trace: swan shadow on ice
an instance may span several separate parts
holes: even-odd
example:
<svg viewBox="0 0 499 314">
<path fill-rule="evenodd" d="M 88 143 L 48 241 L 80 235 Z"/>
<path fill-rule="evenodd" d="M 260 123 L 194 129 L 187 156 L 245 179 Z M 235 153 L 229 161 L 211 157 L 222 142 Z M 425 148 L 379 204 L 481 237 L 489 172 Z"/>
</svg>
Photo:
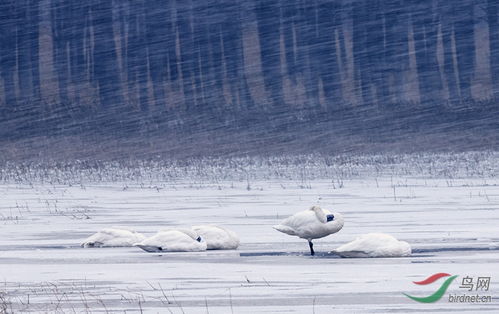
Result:
<svg viewBox="0 0 499 314">
<path fill-rule="evenodd" d="M 408 257 L 384 257 L 387 258 L 413 258 L 417 259 L 436 256 L 436 254 L 432 254 L 430 253 L 451 252 L 461 252 L 484 251 L 499 251 L 499 247 L 494 247 L 490 248 L 486 247 L 441 247 L 437 248 L 412 248 L 412 255 Z M 271 252 L 241 252 L 239 255 L 242 257 L 254 257 L 277 256 L 302 256 L 312 258 L 336 258 L 341 259 L 341 256 L 333 252 L 316 252 L 314 256 L 310 256 L 309 254 L 302 252 L 278 252 L 275 251 Z"/>
</svg>

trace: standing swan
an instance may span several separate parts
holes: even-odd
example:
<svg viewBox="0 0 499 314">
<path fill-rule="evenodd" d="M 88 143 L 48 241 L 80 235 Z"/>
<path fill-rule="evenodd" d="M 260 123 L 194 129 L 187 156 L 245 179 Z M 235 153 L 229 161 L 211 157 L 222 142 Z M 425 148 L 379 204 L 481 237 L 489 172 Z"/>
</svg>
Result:
<svg viewBox="0 0 499 314">
<path fill-rule="evenodd" d="M 313 245 L 312 240 L 328 236 L 341 230 L 344 224 L 344 221 L 342 215 L 338 213 L 331 213 L 330 211 L 323 209 L 318 206 L 313 206 L 308 210 L 302 211 L 284 220 L 280 224 L 273 227 L 275 229 L 286 234 L 300 237 L 307 240 L 309 244 L 311 255 L 314 255 Z"/>
<path fill-rule="evenodd" d="M 191 227 L 195 231 L 206 241 L 208 250 L 231 250 L 236 249 L 239 245 L 239 238 L 236 233 L 230 230 L 220 227 L 211 225 L 199 225 Z"/>
<path fill-rule="evenodd" d="M 190 252 L 205 251 L 207 247 L 206 242 L 193 230 L 185 228 L 179 228 L 175 229 L 167 229 L 159 231 L 157 234 L 133 245 L 136 246 L 148 252 Z"/>
</svg>

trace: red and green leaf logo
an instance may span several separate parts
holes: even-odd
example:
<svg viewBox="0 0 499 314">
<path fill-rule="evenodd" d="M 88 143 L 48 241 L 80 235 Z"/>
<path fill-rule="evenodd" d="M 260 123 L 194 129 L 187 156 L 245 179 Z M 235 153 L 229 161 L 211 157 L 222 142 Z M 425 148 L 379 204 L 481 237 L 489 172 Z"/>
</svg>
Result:
<svg viewBox="0 0 499 314">
<path fill-rule="evenodd" d="M 442 284 L 434 293 L 429 296 L 425 297 L 415 297 L 405 293 L 403 294 L 415 301 L 423 303 L 433 303 L 441 299 L 444 294 L 454 279 L 458 277 L 458 275 L 451 276 L 450 274 L 444 273 L 437 273 L 432 275 L 424 280 L 420 281 L 414 281 L 415 284 L 420 285 L 427 285 L 432 283 L 444 277 L 449 277 Z"/>
</svg>

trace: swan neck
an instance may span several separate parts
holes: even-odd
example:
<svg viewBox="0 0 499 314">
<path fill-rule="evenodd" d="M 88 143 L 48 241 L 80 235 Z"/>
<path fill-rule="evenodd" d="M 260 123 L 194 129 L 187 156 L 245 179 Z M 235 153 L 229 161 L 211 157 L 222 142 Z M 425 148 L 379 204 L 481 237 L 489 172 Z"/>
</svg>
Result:
<svg viewBox="0 0 499 314">
<path fill-rule="evenodd" d="M 327 219 L 326 215 L 322 209 L 323 208 L 321 208 L 317 206 L 314 206 L 310 209 L 313 211 L 314 211 L 317 217 L 320 222 L 325 223 L 327 222 Z"/>
</svg>

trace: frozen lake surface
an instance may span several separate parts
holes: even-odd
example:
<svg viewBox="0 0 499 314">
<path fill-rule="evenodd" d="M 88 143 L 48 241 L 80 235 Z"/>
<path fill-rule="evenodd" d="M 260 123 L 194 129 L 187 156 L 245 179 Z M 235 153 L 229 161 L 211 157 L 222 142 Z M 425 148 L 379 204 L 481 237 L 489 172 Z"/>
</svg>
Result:
<svg viewBox="0 0 499 314">
<path fill-rule="evenodd" d="M 494 176 L 447 178 L 420 176 L 373 176 L 366 175 L 339 181 L 322 179 L 301 180 L 277 179 L 246 181 L 228 180 L 215 183 L 201 183 L 188 180 L 164 183 L 99 182 L 76 185 L 48 183 L 1 183 L 0 188 L 0 313 L 4 308 L 7 312 L 104 313 L 358 313 L 456 312 L 454 311 L 499 313 L 499 179 Z M 211 251 L 192 253 L 148 254 L 137 248 L 82 249 L 79 245 L 87 236 L 105 227 L 126 226 L 149 235 L 167 226 L 187 226 L 196 224 L 217 224 L 236 231 L 241 239 L 240 249 L 233 251 Z M 284 218 L 315 204 L 343 213 L 346 225 L 339 233 L 315 241 L 316 257 L 309 256 L 307 241 L 276 232 L 272 226 Z M 340 258 L 327 252 L 369 231 L 387 233 L 412 244 L 413 256 L 404 258 L 352 259 Z M 441 300 L 432 304 L 416 303 L 403 295 L 427 296 L 435 292 L 439 284 L 418 286 L 411 283 L 440 272 L 459 276 Z M 491 277 L 489 291 L 468 291 L 458 286 L 464 277 Z M 448 294 L 466 294 L 492 295 L 491 303 L 449 303 Z"/>
</svg>

